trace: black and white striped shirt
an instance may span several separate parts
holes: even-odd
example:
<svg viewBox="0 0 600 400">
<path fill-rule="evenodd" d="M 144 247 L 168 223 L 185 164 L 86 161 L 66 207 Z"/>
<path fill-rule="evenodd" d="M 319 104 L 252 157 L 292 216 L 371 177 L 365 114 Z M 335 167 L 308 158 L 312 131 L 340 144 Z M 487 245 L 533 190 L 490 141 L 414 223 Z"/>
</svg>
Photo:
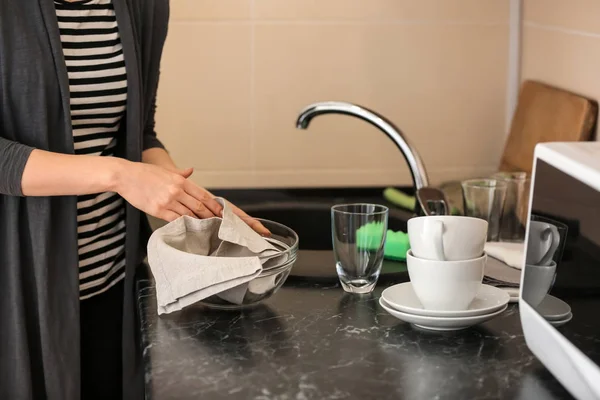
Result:
<svg viewBox="0 0 600 400">
<path fill-rule="evenodd" d="M 126 106 L 127 92 L 127 81 L 124 57 L 112 0 L 81 0 L 73 2 L 54 0 L 70 87 L 70 101 L 75 153 L 81 155 L 113 156 Z M 80 292 L 80 299 L 86 299 L 106 291 L 125 276 L 125 201 L 116 193 L 101 194 L 79 196 L 77 204 Z"/>
</svg>

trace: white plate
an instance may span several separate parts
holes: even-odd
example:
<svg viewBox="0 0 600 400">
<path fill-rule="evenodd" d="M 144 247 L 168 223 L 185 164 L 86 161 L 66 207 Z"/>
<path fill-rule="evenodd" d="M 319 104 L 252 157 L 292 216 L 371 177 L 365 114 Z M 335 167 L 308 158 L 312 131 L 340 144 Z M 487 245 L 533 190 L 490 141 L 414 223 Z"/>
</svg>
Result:
<svg viewBox="0 0 600 400">
<path fill-rule="evenodd" d="M 573 317 L 573 313 L 569 313 L 567 317 L 567 318 L 560 320 L 549 320 L 548 323 L 555 327 L 559 327 L 565 324 L 570 321 Z"/>
<path fill-rule="evenodd" d="M 482 284 L 476 297 L 467 310 L 453 311 L 448 311 L 430 310 L 424 309 L 414 291 L 411 283 L 407 282 L 392 286 L 384 290 L 381 296 L 389 306 L 401 312 L 424 316 L 439 317 L 465 317 L 489 314 L 498 310 L 503 307 L 509 302 L 510 298 L 509 294 L 504 290 L 488 285 Z"/>
<path fill-rule="evenodd" d="M 557 321 L 565 319 L 571 314 L 571 308 L 568 304 L 561 300 L 551 295 L 547 295 L 542 301 L 536 308 L 536 311 L 541 315 L 547 320 Z"/>
<path fill-rule="evenodd" d="M 385 310 L 393 316 L 403 321 L 413 324 L 418 327 L 430 330 L 443 331 L 452 331 L 464 329 L 474 325 L 480 324 L 493 318 L 505 311 L 508 306 L 507 304 L 501 309 L 489 314 L 467 317 L 453 317 L 449 318 L 441 317 L 422 316 L 398 311 L 388 305 L 383 298 L 379 298 L 379 303 Z"/>
</svg>

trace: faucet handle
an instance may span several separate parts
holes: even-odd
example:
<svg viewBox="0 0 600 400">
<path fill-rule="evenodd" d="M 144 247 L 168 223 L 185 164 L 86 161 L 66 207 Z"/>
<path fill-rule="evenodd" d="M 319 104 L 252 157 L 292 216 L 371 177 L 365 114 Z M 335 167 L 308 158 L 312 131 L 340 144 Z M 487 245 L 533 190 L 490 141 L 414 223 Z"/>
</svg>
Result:
<svg viewBox="0 0 600 400">
<path fill-rule="evenodd" d="M 416 195 L 418 206 L 417 214 L 429 216 L 432 215 L 450 215 L 448 204 L 449 204 L 444 193 L 439 189 L 431 187 L 424 187 L 417 190 Z"/>
</svg>

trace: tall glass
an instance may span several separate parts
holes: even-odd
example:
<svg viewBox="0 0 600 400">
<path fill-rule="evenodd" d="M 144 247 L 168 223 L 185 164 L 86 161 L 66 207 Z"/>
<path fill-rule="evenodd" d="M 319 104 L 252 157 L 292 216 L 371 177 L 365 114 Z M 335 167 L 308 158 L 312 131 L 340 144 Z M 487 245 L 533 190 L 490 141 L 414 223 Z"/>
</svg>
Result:
<svg viewBox="0 0 600 400">
<path fill-rule="evenodd" d="M 491 177 L 494 179 L 499 180 L 507 184 L 506 196 L 501 219 L 499 238 L 502 241 L 515 242 L 524 242 L 530 184 L 530 180 L 525 172 L 498 172 Z"/>
<path fill-rule="evenodd" d="M 331 210 L 332 226 L 332 236 L 333 248 L 336 260 L 336 268 L 339 279 L 343 288 L 346 292 L 363 294 L 372 292 L 380 275 L 384 254 L 384 247 L 387 231 L 389 209 L 387 207 L 374 204 L 346 204 L 333 206 Z"/>
<path fill-rule="evenodd" d="M 494 179 L 474 179 L 462 182 L 465 215 L 484 219 L 488 221 L 488 234 L 487 241 L 499 241 L 500 223 L 507 190 L 507 184 L 502 181 Z"/>
</svg>

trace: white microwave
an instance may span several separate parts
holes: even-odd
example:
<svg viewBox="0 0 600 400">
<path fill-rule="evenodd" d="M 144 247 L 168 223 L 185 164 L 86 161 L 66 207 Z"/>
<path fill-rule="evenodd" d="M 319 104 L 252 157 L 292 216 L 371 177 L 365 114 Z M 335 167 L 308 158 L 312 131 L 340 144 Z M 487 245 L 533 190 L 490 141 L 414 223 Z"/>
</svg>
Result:
<svg viewBox="0 0 600 400">
<path fill-rule="evenodd" d="M 524 258 L 519 302 L 521 321 L 527 345 L 535 355 L 572 395 L 579 399 L 600 399 L 600 142 L 546 143 L 536 145 L 531 183 Z M 552 301 L 566 306 L 569 315 L 556 315 L 543 308 Z M 555 318 L 564 318 L 565 323 L 558 327 Z M 590 346 L 594 341 L 598 344 Z"/>
</svg>

